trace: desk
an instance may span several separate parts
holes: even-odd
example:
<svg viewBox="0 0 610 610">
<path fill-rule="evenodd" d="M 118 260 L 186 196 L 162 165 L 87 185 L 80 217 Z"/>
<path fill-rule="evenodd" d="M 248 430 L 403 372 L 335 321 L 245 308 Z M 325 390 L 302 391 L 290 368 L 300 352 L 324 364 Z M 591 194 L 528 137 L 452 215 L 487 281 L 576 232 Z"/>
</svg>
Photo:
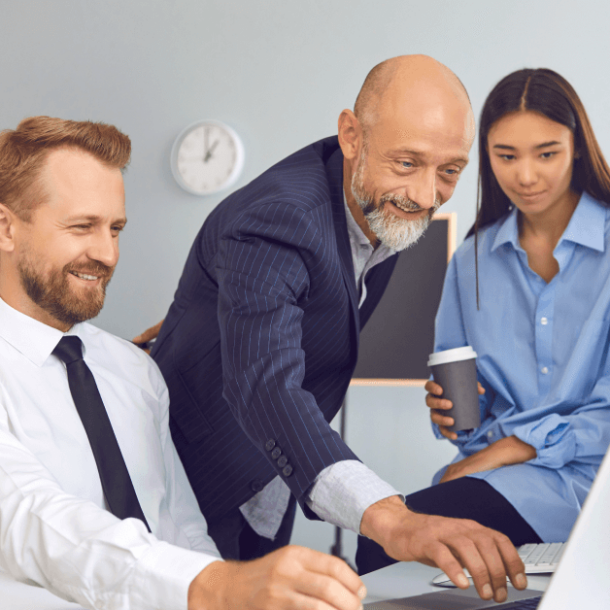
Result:
<svg viewBox="0 0 610 610">
<path fill-rule="evenodd" d="M 385 599 L 406 597 L 431 592 L 444 590 L 429 584 L 432 578 L 436 576 L 439 572 L 438 568 L 433 568 L 417 563 L 398 563 L 361 577 L 367 588 L 368 594 L 364 604 Z M 66 601 L 41 588 L 17 582 L 5 574 L 0 573 L 0 597 L 2 610 L 71 610 L 83 610 L 81 606 Z M 527 588 L 544 591 L 551 577 L 529 575 Z"/>
<path fill-rule="evenodd" d="M 442 591 L 444 589 L 430 585 L 430 581 L 441 572 L 437 569 L 413 562 L 407 563 L 401 562 L 362 576 L 362 580 L 367 588 L 367 597 L 363 603 L 367 603 L 389 599 L 408 597 L 426 593 Z M 550 575 L 528 575 L 528 588 L 541 591 L 545 590 L 550 580 Z"/>
</svg>

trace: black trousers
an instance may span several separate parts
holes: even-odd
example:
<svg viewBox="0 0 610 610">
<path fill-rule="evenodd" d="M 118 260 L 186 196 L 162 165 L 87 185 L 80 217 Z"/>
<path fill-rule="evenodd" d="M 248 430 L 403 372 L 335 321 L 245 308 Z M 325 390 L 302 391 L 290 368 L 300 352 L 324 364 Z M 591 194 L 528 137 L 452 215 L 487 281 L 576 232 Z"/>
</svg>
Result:
<svg viewBox="0 0 610 610">
<path fill-rule="evenodd" d="M 515 546 L 530 543 L 538 543 L 542 541 L 537 534 L 505 498 L 484 480 L 468 477 L 463 477 L 421 490 L 406 497 L 406 505 L 415 512 L 456 518 L 472 519 L 485 526 L 501 532 L 508 536 Z M 359 535 L 356 562 L 359 574 L 362 575 L 397 562 L 385 553 L 380 545 L 365 537 Z"/>
<path fill-rule="evenodd" d="M 258 558 L 289 544 L 296 513 L 296 499 L 291 495 L 286 513 L 274 540 L 259 536 L 250 526 L 238 508 L 216 520 L 208 520 L 208 533 L 216 544 L 223 559 L 242 560 L 249 560 Z"/>
</svg>

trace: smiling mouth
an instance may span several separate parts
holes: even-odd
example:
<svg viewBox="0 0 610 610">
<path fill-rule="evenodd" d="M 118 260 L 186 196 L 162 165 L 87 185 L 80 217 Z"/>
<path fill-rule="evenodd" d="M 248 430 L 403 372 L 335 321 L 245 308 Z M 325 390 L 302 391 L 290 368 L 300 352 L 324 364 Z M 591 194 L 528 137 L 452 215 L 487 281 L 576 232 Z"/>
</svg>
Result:
<svg viewBox="0 0 610 610">
<path fill-rule="evenodd" d="M 73 271 L 68 272 L 80 279 L 91 281 L 95 281 L 101 278 L 98 276 L 81 273 L 80 273 Z"/>
<path fill-rule="evenodd" d="M 416 214 L 422 212 L 423 208 L 419 207 L 415 208 L 409 206 L 405 204 L 402 204 L 395 200 L 389 200 L 389 202 L 400 210 L 406 213 L 412 214 Z"/>
<path fill-rule="evenodd" d="M 524 199 L 534 199 L 546 192 L 547 191 L 539 191 L 541 192 L 531 193 L 518 193 L 519 196 Z"/>
</svg>

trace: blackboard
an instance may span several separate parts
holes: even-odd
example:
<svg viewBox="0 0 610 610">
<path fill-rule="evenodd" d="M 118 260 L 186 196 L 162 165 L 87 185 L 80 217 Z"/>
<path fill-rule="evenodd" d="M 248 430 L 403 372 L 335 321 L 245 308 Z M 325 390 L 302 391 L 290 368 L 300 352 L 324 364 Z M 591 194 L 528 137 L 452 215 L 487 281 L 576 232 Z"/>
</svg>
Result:
<svg viewBox="0 0 610 610">
<path fill-rule="evenodd" d="M 386 290 L 373 314 L 361 332 L 358 362 L 352 380 L 352 385 L 424 385 L 429 376 L 429 370 L 426 364 L 433 347 L 434 333 L 434 320 L 440 301 L 447 265 L 455 249 L 456 213 L 436 214 L 425 234 L 414 246 L 400 253 L 396 266 Z"/>
</svg>

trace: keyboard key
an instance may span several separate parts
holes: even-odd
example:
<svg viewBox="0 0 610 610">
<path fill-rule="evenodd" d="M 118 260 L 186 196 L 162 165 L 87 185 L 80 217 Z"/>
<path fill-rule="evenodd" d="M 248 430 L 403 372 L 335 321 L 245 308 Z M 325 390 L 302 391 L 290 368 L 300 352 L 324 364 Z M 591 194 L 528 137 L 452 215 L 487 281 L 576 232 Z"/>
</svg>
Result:
<svg viewBox="0 0 610 610">
<path fill-rule="evenodd" d="M 542 567 L 550 566 L 557 563 L 555 556 L 561 551 L 562 543 L 551 543 L 547 549 L 536 563 L 537 566 Z"/>
</svg>

